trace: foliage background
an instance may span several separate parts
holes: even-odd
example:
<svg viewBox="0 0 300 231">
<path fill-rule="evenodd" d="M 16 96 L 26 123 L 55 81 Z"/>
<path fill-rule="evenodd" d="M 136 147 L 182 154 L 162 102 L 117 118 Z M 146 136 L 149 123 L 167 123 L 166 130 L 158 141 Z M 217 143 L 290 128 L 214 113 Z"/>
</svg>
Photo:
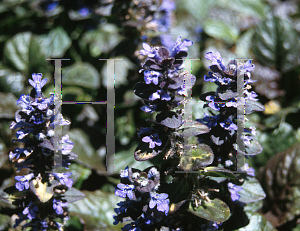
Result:
<svg viewBox="0 0 300 231">
<path fill-rule="evenodd" d="M 120 6 L 131 1 L 100 1 L 97 9 L 93 4 L 98 1 L 82 1 L 90 10 L 88 14 L 81 13 L 82 6 L 78 7 L 68 1 L 62 1 L 49 12 L 49 1 L 35 0 L 2 0 L 0 4 L 0 173 L 0 190 L 14 184 L 15 169 L 8 159 L 8 153 L 16 147 L 11 141 L 15 135 L 9 128 L 11 122 L 17 109 L 16 101 L 21 94 L 28 94 L 30 88 L 28 81 L 32 73 L 42 73 L 48 82 L 44 89 L 45 96 L 54 91 L 54 64 L 46 58 L 67 58 L 71 61 L 62 61 L 62 96 L 64 101 L 106 101 L 106 62 L 97 59 L 122 58 L 124 61 L 116 61 L 115 78 L 115 173 L 111 175 L 105 174 L 106 140 L 106 106 L 91 104 L 63 105 L 62 112 L 65 118 L 71 121 L 68 133 L 75 144 L 73 150 L 80 156 L 70 167 L 75 186 L 86 194 L 86 198 L 71 205 L 69 209 L 71 217 L 65 230 L 120 230 L 120 226 L 113 226 L 113 209 L 120 199 L 114 195 L 114 188 L 118 182 L 118 171 L 128 166 L 143 169 L 151 165 L 150 161 L 138 162 L 134 160 L 133 153 L 138 143 L 137 128 L 148 126 L 144 119 L 152 117 L 139 109 L 143 104 L 133 93 L 133 85 L 144 77 L 139 73 L 141 58 L 138 54 L 143 42 L 159 44 L 159 34 L 166 34 L 174 41 L 179 36 L 194 41 L 194 46 L 190 47 L 189 58 L 202 58 L 193 62 L 192 72 L 198 78 L 193 91 L 193 99 L 198 102 L 200 94 L 214 89 L 214 84 L 204 82 L 203 77 L 207 72 L 209 63 L 204 58 L 205 52 L 218 50 L 224 59 L 237 58 L 251 58 L 256 67 L 252 77 L 257 80 L 254 87 L 266 109 L 265 113 L 255 113 L 248 117 L 250 125 L 256 126 L 258 139 L 264 149 L 262 153 L 246 161 L 258 172 L 259 168 L 266 165 L 270 158 L 300 142 L 300 46 L 299 42 L 300 26 L 300 16 L 299 1 L 295 0 L 284 1 L 274 0 L 180 0 L 176 1 L 176 10 L 171 18 L 172 26 L 168 32 L 151 31 L 135 22 L 128 23 L 121 17 Z M 269 197 L 261 212 L 267 214 L 263 217 L 259 217 L 246 228 L 241 230 L 261 230 L 266 219 L 280 230 L 283 224 L 290 228 L 295 226 L 300 215 L 299 207 L 294 209 L 287 204 L 282 205 L 284 199 L 300 205 L 299 181 L 291 181 L 290 174 L 296 177 L 300 174 L 291 168 L 291 163 L 283 161 L 284 165 L 276 165 L 278 169 L 273 170 L 274 178 L 261 178 L 261 183 L 270 185 L 266 190 Z M 13 230 L 12 225 L 15 218 L 13 210 L 6 202 L 0 200 L 0 230 Z M 293 192 L 280 199 L 270 196 L 284 188 L 274 172 L 287 171 L 285 184 Z M 195 103 L 193 110 L 194 118 L 203 117 L 202 103 Z M 300 148 L 293 150 L 293 161 L 298 164 L 294 169 L 300 168 Z M 268 207 L 271 202 L 279 205 L 279 212 L 271 214 L 272 208 Z M 280 225 L 275 223 L 276 216 L 287 216 Z M 264 225 L 270 230 L 274 230 L 271 225 Z M 270 164 L 260 172 L 268 170 Z M 257 222 L 262 227 L 255 227 Z M 299 224 L 295 229 L 300 230 Z"/>
</svg>

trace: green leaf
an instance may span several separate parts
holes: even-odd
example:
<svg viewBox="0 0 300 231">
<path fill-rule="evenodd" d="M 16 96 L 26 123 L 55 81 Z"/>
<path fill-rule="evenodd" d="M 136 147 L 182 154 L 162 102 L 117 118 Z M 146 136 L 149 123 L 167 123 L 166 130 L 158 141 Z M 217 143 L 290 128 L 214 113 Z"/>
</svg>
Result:
<svg viewBox="0 0 300 231">
<path fill-rule="evenodd" d="M 300 51 L 300 46 L 298 37 L 297 33 L 290 22 L 286 20 L 269 15 L 267 19 L 258 26 L 252 40 L 252 44 L 253 52 L 258 60 L 263 64 L 272 67 L 276 67 L 277 70 L 284 72 L 286 72 L 292 69 L 298 65 L 298 58 Z"/>
<path fill-rule="evenodd" d="M 41 46 L 43 47 L 43 52 L 46 58 L 62 58 L 64 55 L 67 49 L 71 47 L 72 41 L 69 37 L 66 31 L 61 27 L 58 27 L 51 30 L 48 35 L 41 36 L 40 39 Z"/>
<path fill-rule="evenodd" d="M 180 168 L 187 171 L 190 170 L 196 170 L 200 168 L 208 165 L 212 163 L 214 158 L 213 152 L 211 148 L 207 145 L 203 144 L 198 144 L 196 145 L 185 145 L 185 153 L 181 156 L 180 163 Z"/>
<path fill-rule="evenodd" d="M 23 72 L 29 75 L 33 72 L 34 73 L 42 73 L 46 71 L 46 62 L 45 58 L 42 53 L 40 45 L 36 37 L 30 32 L 25 32 L 14 35 L 15 36 L 6 42 L 4 49 L 4 58 L 15 70 Z"/>
<path fill-rule="evenodd" d="M 145 169 L 150 166 L 152 165 L 150 161 L 136 161 L 134 157 L 134 152 L 136 148 L 137 144 L 135 143 L 134 142 L 129 150 L 122 149 L 124 150 L 121 151 L 116 153 L 115 156 L 115 171 L 117 174 L 120 170 L 124 170 L 126 166 L 127 166 L 138 169 Z"/>
<path fill-rule="evenodd" d="M 250 30 L 244 31 L 246 32 L 242 34 L 238 40 L 236 44 L 236 48 L 235 52 L 238 58 L 239 57 L 250 57 L 249 53 L 251 46 L 251 40 L 253 36 L 254 32 L 254 30 L 252 29 L 248 29 Z"/>
<path fill-rule="evenodd" d="M 67 188 L 69 189 L 65 192 L 67 193 L 62 194 L 64 200 L 65 199 L 69 202 L 67 203 L 72 203 L 82 199 L 85 197 L 85 194 L 82 192 L 74 188 Z"/>
<path fill-rule="evenodd" d="M 76 183 L 76 188 L 80 187 L 80 186 L 84 180 L 85 180 L 90 176 L 92 172 L 91 169 L 85 167 L 76 163 L 72 163 L 70 166 L 68 171 L 71 171 L 72 173 L 71 177 L 69 178 L 73 179 L 74 183 L 73 185 L 74 187 Z"/>
<path fill-rule="evenodd" d="M 220 39 L 225 41 L 229 43 L 234 43 L 237 41 L 239 34 L 239 29 L 231 25 L 229 25 L 222 21 L 212 20 L 207 20 L 204 24 L 203 30 L 204 28 L 205 33 L 212 37 L 216 39 Z"/>
<path fill-rule="evenodd" d="M 249 177 L 247 181 L 246 179 L 243 185 L 242 184 L 243 189 L 237 193 L 241 196 L 239 200 L 239 201 L 245 203 L 256 202 L 256 201 L 264 199 L 266 196 L 266 195 L 261 186 L 259 182 L 256 178 L 251 177 L 250 179 Z"/>
<path fill-rule="evenodd" d="M 92 146 L 89 140 L 89 137 L 80 129 L 71 129 L 68 133 L 69 136 L 71 141 L 74 142 L 74 146 L 73 151 L 74 152 L 78 154 L 78 159 L 77 157 L 76 162 L 78 162 L 82 165 L 100 172 L 105 171 L 106 171 L 106 169 L 103 163 L 103 159 L 99 157 L 97 153 Z"/>
<path fill-rule="evenodd" d="M 234 173 L 227 169 L 221 168 L 222 167 L 209 166 L 211 167 L 206 167 L 202 170 L 200 170 L 201 174 L 205 175 L 206 176 L 218 177 L 222 177 L 235 180 L 238 178 L 234 175 Z"/>
<path fill-rule="evenodd" d="M 62 80 L 62 84 L 73 85 L 84 87 L 91 89 L 98 89 L 100 86 L 100 76 L 97 70 L 94 66 L 89 63 L 82 63 L 78 62 L 64 69 L 63 70 L 62 75 L 63 73 Z"/>
<path fill-rule="evenodd" d="M 182 129 L 183 129 L 183 136 L 186 137 L 194 136 L 199 135 L 205 133 L 207 133 L 211 130 L 206 125 L 196 121 L 188 121 L 183 124 L 185 125 L 179 128 Z"/>
<path fill-rule="evenodd" d="M 199 0 L 190 0 L 188 1 L 184 0 L 180 0 L 179 2 L 179 6 L 184 8 L 197 19 L 199 20 L 203 20 L 206 18 L 209 11 L 217 2 L 218 1 L 211 0 L 213 1 Z"/>
<path fill-rule="evenodd" d="M 203 201 L 204 205 L 198 205 L 198 207 L 196 207 L 194 203 L 190 203 L 189 210 L 193 214 L 205 219 L 218 222 L 223 222 L 227 220 L 230 216 L 230 210 L 226 203 L 225 203 L 221 200 L 217 198 L 215 198 L 209 202 L 207 201 Z"/>
<path fill-rule="evenodd" d="M 239 12 L 244 16 L 255 16 L 261 18 L 265 17 L 267 13 L 269 10 L 268 5 L 263 2 L 260 0 L 231 0 L 230 4 L 227 3 L 229 2 L 225 0 L 222 0 L 218 1 L 218 4 L 224 6 L 222 7 L 227 7 L 238 12 Z"/>
<path fill-rule="evenodd" d="M 11 220 L 10 216 L 4 214 L 0 214 L 0 230 L 5 230 L 5 227 L 6 229 L 9 225 Z"/>
<path fill-rule="evenodd" d="M 82 192 L 87 196 L 85 198 L 74 203 L 70 204 L 69 208 L 70 216 L 75 215 L 81 218 L 85 225 L 85 230 L 120 230 L 121 225 L 115 226 L 113 224 L 114 218 L 113 220 L 113 215 L 117 215 L 114 212 L 114 208 L 117 207 L 117 203 L 121 200 L 113 194 L 108 194 L 98 190 L 96 191 L 93 192 L 85 191 Z"/>
<path fill-rule="evenodd" d="M 266 220 L 267 219 L 260 214 L 258 213 L 254 213 L 248 212 L 246 213 L 250 221 L 248 225 L 242 228 L 238 229 L 238 231 L 275 231 L 278 230 L 274 228 L 270 222 Z"/>
<path fill-rule="evenodd" d="M 106 24 L 100 24 L 99 28 L 95 30 L 88 31 L 83 35 L 81 40 L 79 42 L 80 45 L 83 50 L 86 46 L 89 46 L 90 53 L 92 57 L 97 57 L 101 55 L 101 53 L 107 53 L 113 49 L 121 40 L 122 39 L 119 34 L 117 26 L 113 24 L 109 23 L 104 23 Z"/>
<path fill-rule="evenodd" d="M 135 69 L 135 67 L 133 63 L 127 58 L 124 56 L 120 56 L 116 57 L 112 57 L 110 58 L 115 59 L 114 66 L 115 64 L 115 69 L 114 73 L 115 77 L 115 88 L 118 88 L 123 85 L 128 85 L 128 79 L 127 81 L 128 71 L 131 69 Z M 102 83 L 105 88 L 107 88 L 107 65 L 105 64 L 100 72 L 102 77 Z"/>
<path fill-rule="evenodd" d="M 15 115 L 15 112 L 19 109 L 16 103 L 17 99 L 12 93 L 1 93 L 0 91 L 0 118 L 10 119 L 14 119 Z"/>
<path fill-rule="evenodd" d="M 25 195 L 26 193 L 22 191 L 17 190 L 15 186 L 14 185 L 7 188 L 6 188 L 2 191 L 0 191 L 0 197 L 1 203 L 0 201 L 1 207 L 2 207 L 17 208 L 15 207 L 17 206 L 13 205 L 16 200 L 21 197 Z"/>
<path fill-rule="evenodd" d="M 24 83 L 26 78 L 25 77 L 22 73 L 18 72 L 14 72 L 12 71 L 8 68 L 0 64 L 0 68 L 1 72 L 0 77 L 0 90 L 3 92 L 8 92 L 16 94 L 14 95 L 19 95 L 23 93 L 24 93 Z"/>
<path fill-rule="evenodd" d="M 63 96 L 62 100 L 65 101 L 92 101 L 92 97 L 91 95 L 84 92 L 82 88 L 78 87 L 69 87 L 65 86 L 64 88 L 63 86 L 62 92 Z M 53 87 L 49 87 L 48 89 L 47 87 L 47 92 L 53 92 Z"/>
</svg>

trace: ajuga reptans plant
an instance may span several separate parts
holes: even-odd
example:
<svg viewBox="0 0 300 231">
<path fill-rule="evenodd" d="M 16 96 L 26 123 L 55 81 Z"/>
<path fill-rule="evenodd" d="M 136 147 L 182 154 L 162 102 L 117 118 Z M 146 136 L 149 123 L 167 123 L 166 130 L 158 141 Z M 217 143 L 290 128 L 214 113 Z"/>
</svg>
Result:
<svg viewBox="0 0 300 231">
<path fill-rule="evenodd" d="M 80 199 L 84 196 L 79 190 L 72 188 L 73 180 L 69 178 L 71 176 L 71 172 L 60 173 L 55 171 L 54 167 L 63 167 L 67 169 L 71 162 L 71 160 L 78 156 L 72 152 L 73 144 L 69 139 L 68 134 L 61 137 L 54 133 L 55 127 L 67 125 L 71 123 L 64 119 L 57 109 L 58 109 L 60 102 L 53 92 L 49 98 L 45 98 L 42 93 L 42 88 L 46 83 L 48 79 L 42 79 L 42 74 L 32 74 L 32 78 L 29 82 L 33 88 L 30 94 L 26 95 L 21 95 L 17 103 L 22 109 L 17 111 L 15 115 L 15 120 L 11 125 L 11 129 L 16 129 L 16 139 L 12 142 L 20 142 L 22 146 L 9 153 L 9 159 L 14 162 L 18 172 L 22 171 L 26 175 L 19 175 L 15 177 L 16 185 L 6 189 L 4 198 L 15 198 L 12 202 L 16 207 L 16 211 L 18 214 L 14 227 L 21 225 L 23 229 L 30 226 L 32 230 L 61 230 L 64 223 L 68 218 L 67 204 Z M 61 147 L 61 160 L 59 164 L 55 157 L 57 148 Z"/>
<path fill-rule="evenodd" d="M 138 134 L 141 141 L 134 153 L 134 157 L 138 161 L 150 160 L 158 164 L 141 171 L 128 166 L 120 172 L 121 182 L 116 186 L 115 195 L 126 199 L 120 202 L 115 210 L 116 214 L 114 224 L 121 222 L 132 222 L 125 225 L 121 230 L 217 230 L 225 226 L 232 221 L 231 215 L 237 211 L 243 211 L 244 199 L 241 195 L 245 189 L 240 185 L 255 174 L 247 164 L 238 169 L 243 172 L 238 175 L 231 172 L 234 161 L 232 159 L 235 155 L 236 141 L 235 132 L 237 128 L 236 122 L 237 104 L 236 69 L 240 68 L 245 77 L 245 85 L 248 90 L 251 81 L 249 72 L 254 68 L 249 61 L 244 65 L 238 66 L 235 61 L 229 64 L 229 69 L 226 69 L 221 59 L 209 53 L 205 56 L 214 62 L 211 67 L 214 72 L 205 77 L 205 80 L 215 82 L 219 87 L 217 92 L 204 94 L 201 98 L 208 101 L 207 105 L 221 114 L 206 114 L 204 118 L 195 121 L 185 118 L 184 104 L 186 103 L 186 97 L 194 84 L 196 78 L 183 70 L 183 59 L 187 57 L 188 46 L 192 46 L 192 41 L 186 39 L 182 41 L 180 36 L 171 51 L 164 47 L 151 47 L 147 44 L 143 44 L 144 49 L 140 51 L 141 55 L 147 56 L 141 70 L 144 76 L 144 82 L 137 83 L 133 92 L 144 101 L 144 106 L 140 109 L 146 113 L 155 114 L 155 119 L 146 120 L 153 126 L 140 128 Z M 256 101 L 254 92 L 245 91 L 245 100 L 254 102 L 251 108 L 246 107 L 247 115 L 251 112 L 263 108 Z M 248 128 L 242 138 L 249 151 L 255 132 L 255 128 Z M 199 138 L 192 142 L 187 139 L 194 136 Z M 253 197 L 253 202 L 264 197 L 257 198 Z M 245 226 L 247 222 L 240 222 L 241 226 Z"/>
</svg>

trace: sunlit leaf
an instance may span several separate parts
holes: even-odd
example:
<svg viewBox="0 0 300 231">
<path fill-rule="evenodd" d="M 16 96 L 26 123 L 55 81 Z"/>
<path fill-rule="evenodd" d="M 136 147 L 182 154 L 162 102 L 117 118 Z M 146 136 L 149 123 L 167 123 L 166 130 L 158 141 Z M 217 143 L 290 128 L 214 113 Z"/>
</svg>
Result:
<svg viewBox="0 0 300 231">
<path fill-rule="evenodd" d="M 246 180 L 245 181 L 243 185 L 242 184 L 243 189 L 237 193 L 241 196 L 239 200 L 240 201 L 244 203 L 248 203 L 253 202 L 264 199 L 266 196 L 266 195 L 261 186 L 259 182 L 256 178 L 251 177 Z"/>
<path fill-rule="evenodd" d="M 194 203 L 191 203 L 189 207 L 189 211 L 194 214 L 202 218 L 218 222 L 223 222 L 227 220 L 230 216 L 230 210 L 226 203 L 225 203 L 221 200 L 217 198 L 214 199 L 209 201 L 203 201 L 203 205 L 198 205 L 198 207 L 196 207 Z"/>
<path fill-rule="evenodd" d="M 85 196 L 86 195 L 82 192 L 74 188 L 67 188 L 69 189 L 65 192 L 67 193 L 62 194 L 63 199 L 67 200 L 69 202 L 67 203 L 72 203 L 79 200 L 83 199 Z"/>
<path fill-rule="evenodd" d="M 71 66 L 64 69 L 63 68 L 62 84 L 74 85 L 88 88 L 93 89 L 98 89 L 100 86 L 100 76 L 96 68 L 89 63 L 75 63 L 75 64 Z"/>
<path fill-rule="evenodd" d="M 208 35 L 217 39 L 221 39 L 229 43 L 233 43 L 237 41 L 239 34 L 239 29 L 231 25 L 229 25 L 222 21 L 213 20 L 209 20 L 204 23 L 204 30 Z"/>
<path fill-rule="evenodd" d="M 209 132 L 211 130 L 206 125 L 196 121 L 186 121 L 182 127 L 183 131 L 182 132 L 184 137 L 187 137 L 194 136 Z"/>
<path fill-rule="evenodd" d="M 68 48 L 70 48 L 72 41 L 69 37 L 66 31 L 61 27 L 58 27 L 51 30 L 48 35 L 44 36 L 41 36 L 41 42 L 40 40 L 41 45 L 43 48 L 43 52 L 46 58 L 62 58 Z"/>
<path fill-rule="evenodd" d="M 137 161 L 144 161 L 152 158 L 159 154 L 160 150 L 157 149 L 157 146 L 154 147 L 156 148 L 149 148 L 149 144 L 147 143 L 141 142 L 136 149 L 134 153 L 134 156 Z"/>
<path fill-rule="evenodd" d="M 201 174 L 205 175 L 206 176 L 219 177 L 223 177 L 236 180 L 237 178 L 234 173 L 227 169 L 221 168 L 222 167 L 209 166 L 211 167 L 206 167 L 202 170 L 201 168 L 200 170 Z"/>
<path fill-rule="evenodd" d="M 238 229 L 238 231 L 251 231 L 255 230 L 260 231 L 275 231 L 278 229 L 275 229 L 272 225 L 265 217 L 258 213 L 248 212 L 247 211 L 247 215 L 250 221 L 248 225 L 242 228 Z"/>
<path fill-rule="evenodd" d="M 38 197 L 40 201 L 44 203 L 48 201 L 52 198 L 54 194 L 53 187 L 59 185 L 59 182 L 55 180 L 53 180 L 51 186 L 50 185 L 49 187 L 47 182 L 44 183 L 40 180 L 33 179 L 30 183 L 29 185 L 32 192 Z"/>
<path fill-rule="evenodd" d="M 114 226 L 113 223 L 114 220 L 112 215 L 116 215 L 113 209 L 118 206 L 116 204 L 121 200 L 113 194 L 108 194 L 98 190 L 93 192 L 85 191 L 82 192 L 87 196 L 83 199 L 69 205 L 69 209 L 70 215 L 75 215 L 80 217 L 84 223 L 86 230 L 120 230 L 120 226 Z"/>
<path fill-rule="evenodd" d="M 208 165 L 212 163 L 214 158 L 213 152 L 211 148 L 207 145 L 203 144 L 199 144 L 195 145 L 186 145 L 185 148 L 185 153 L 181 156 L 180 163 L 180 168 L 187 171 L 190 170 L 196 170 L 200 168 Z"/>
<path fill-rule="evenodd" d="M 7 62 L 16 70 L 23 72 L 30 75 L 30 72 L 39 73 L 44 73 L 46 64 L 45 58 L 41 52 L 41 47 L 36 37 L 30 32 L 24 32 L 16 35 L 8 41 L 6 43 L 4 49 L 4 57 Z"/>
</svg>

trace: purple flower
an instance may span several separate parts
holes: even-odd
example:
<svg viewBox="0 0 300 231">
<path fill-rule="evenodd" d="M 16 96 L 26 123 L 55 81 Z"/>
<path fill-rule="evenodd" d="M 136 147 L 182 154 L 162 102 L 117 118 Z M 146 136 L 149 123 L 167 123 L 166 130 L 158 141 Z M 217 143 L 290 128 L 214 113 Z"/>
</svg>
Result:
<svg viewBox="0 0 300 231">
<path fill-rule="evenodd" d="M 170 101 L 171 99 L 171 97 L 163 90 L 158 90 L 152 94 L 149 98 L 149 100 L 153 101 L 159 99 L 167 101 Z"/>
<path fill-rule="evenodd" d="M 222 117 L 220 115 L 210 116 L 206 113 L 204 113 L 204 118 L 202 119 L 197 119 L 195 120 L 204 124 L 210 128 L 211 128 L 217 125 L 218 124 L 218 120 Z"/>
<path fill-rule="evenodd" d="M 224 72 L 226 69 L 225 65 L 224 64 L 223 59 L 218 51 L 217 52 L 216 50 L 215 55 L 213 55 L 213 52 L 210 52 L 206 53 L 205 58 L 209 60 L 211 60 L 213 65 L 219 65 Z"/>
<path fill-rule="evenodd" d="M 156 132 L 155 134 L 150 134 L 152 135 L 143 137 L 142 141 L 146 143 L 149 143 L 149 148 L 154 148 L 156 146 L 161 146 L 162 144 L 161 139 L 160 141 L 159 136 Z"/>
<path fill-rule="evenodd" d="M 122 230 L 131 231 L 142 231 L 140 227 L 139 226 L 139 222 L 138 220 L 136 221 L 126 225 L 122 228 Z"/>
<path fill-rule="evenodd" d="M 238 186 L 230 182 L 226 185 L 228 185 L 229 192 L 231 193 L 231 197 L 232 201 L 235 201 L 240 199 L 240 195 L 237 193 L 243 189 L 241 186 Z"/>
<path fill-rule="evenodd" d="M 150 224 L 155 222 L 157 220 L 155 218 L 144 213 L 142 213 L 141 217 L 145 219 L 145 224 L 149 225 Z"/>
<path fill-rule="evenodd" d="M 254 139 L 253 138 L 252 136 L 242 135 L 241 138 L 243 141 L 245 145 L 250 146 L 251 145 L 250 141 Z"/>
<path fill-rule="evenodd" d="M 73 142 L 69 140 L 69 136 L 68 135 L 64 135 L 66 136 L 63 136 L 61 141 L 62 147 L 62 154 L 66 154 L 70 153 L 74 145 L 74 143 Z"/>
<path fill-rule="evenodd" d="M 32 87 L 35 88 L 35 89 L 37 93 L 37 97 L 41 97 L 41 90 L 43 86 L 47 83 L 47 79 L 40 80 L 42 79 L 42 75 L 41 73 L 35 74 L 37 73 L 33 73 L 32 75 L 32 79 L 34 80 L 29 79 L 29 82 Z"/>
<path fill-rule="evenodd" d="M 17 140 L 18 139 L 22 139 L 30 133 L 32 133 L 36 130 L 33 128 L 26 128 L 22 129 L 19 129 L 16 133 Z"/>
<path fill-rule="evenodd" d="M 214 82 L 219 85 L 227 85 L 231 82 L 233 81 L 231 80 L 233 79 L 224 77 L 219 73 L 208 72 L 208 75 L 210 76 L 205 75 L 204 78 L 205 81 L 208 82 Z"/>
<path fill-rule="evenodd" d="M 207 104 L 209 105 L 208 106 L 214 110 L 217 111 L 219 111 L 221 107 L 225 107 L 225 103 L 219 102 L 217 101 L 220 100 L 217 96 L 213 96 L 209 95 L 210 96 L 206 96 L 206 100 L 211 102 Z"/>
<path fill-rule="evenodd" d="M 152 209 L 157 205 L 157 210 L 165 213 L 165 215 L 167 215 L 169 210 L 169 203 L 168 194 L 164 193 L 162 193 L 160 194 L 151 192 L 150 195 L 151 199 L 149 203 L 149 208 Z"/>
<path fill-rule="evenodd" d="M 24 209 L 22 213 L 25 215 L 27 215 L 27 216 L 30 220 L 34 220 L 32 219 L 36 218 L 36 212 L 38 211 L 38 207 L 34 205 L 32 201 L 30 201 L 30 202 L 26 208 Z"/>
<path fill-rule="evenodd" d="M 141 127 L 139 131 L 139 132 L 138 136 L 139 134 L 139 138 L 142 134 L 147 133 L 153 133 L 154 131 L 154 129 L 150 127 L 145 127 L 147 128 Z"/>
<path fill-rule="evenodd" d="M 194 43 L 190 40 L 184 39 L 182 43 L 181 40 L 181 36 L 179 36 L 176 41 L 174 46 L 171 52 L 171 57 L 175 57 L 176 54 L 182 51 L 188 51 L 188 48 L 187 47 L 192 45 Z"/>
<path fill-rule="evenodd" d="M 40 225 L 40 230 L 43 231 L 47 231 L 48 226 L 47 221 L 43 220 L 39 221 L 38 221 Z"/>
<path fill-rule="evenodd" d="M 246 95 L 245 99 L 246 98 L 247 100 L 258 101 L 258 99 L 254 98 L 258 96 L 256 93 L 256 92 L 253 91 L 249 92 L 246 90 L 244 92 Z"/>
<path fill-rule="evenodd" d="M 15 158 L 17 159 L 19 158 L 21 154 L 25 154 L 26 157 L 32 153 L 32 150 L 31 150 L 27 148 L 15 148 L 14 152 L 11 151 L 9 154 L 9 159 L 11 160 Z"/>
<path fill-rule="evenodd" d="M 143 43 L 142 45 L 144 49 L 142 50 L 140 50 L 140 54 L 144 56 L 148 55 L 149 58 L 154 58 L 157 54 L 157 50 L 150 47 L 147 43 Z"/>
<path fill-rule="evenodd" d="M 29 182 L 34 176 L 33 172 L 32 174 L 31 172 L 30 174 L 22 176 L 16 176 L 15 179 L 19 182 L 16 182 L 16 187 L 19 191 L 23 191 L 25 189 L 23 188 L 28 189 L 29 187 Z"/>
<path fill-rule="evenodd" d="M 52 2 L 46 5 L 46 11 L 52 11 L 53 10 L 58 6 L 59 2 L 57 1 L 53 1 L 55 2 Z"/>
<path fill-rule="evenodd" d="M 148 175 L 147 173 L 148 177 L 148 179 L 150 179 L 156 176 L 160 177 L 160 174 L 158 170 L 154 167 L 153 167 L 148 171 Z"/>
<path fill-rule="evenodd" d="M 253 65 L 251 60 L 248 60 L 244 65 L 244 69 L 249 72 L 252 72 L 250 71 L 254 70 L 255 66 L 254 63 Z"/>
<path fill-rule="evenodd" d="M 173 40 L 171 35 L 169 34 L 162 34 L 160 35 L 159 36 L 160 40 L 162 45 L 169 49 L 169 50 L 172 49 L 172 48 L 174 44 L 174 40 Z"/>
<path fill-rule="evenodd" d="M 122 201 L 117 204 L 117 205 L 121 207 L 117 208 L 115 208 L 114 211 L 118 214 L 128 211 L 126 210 L 132 205 L 132 201 L 128 200 L 130 201 Z"/>
<path fill-rule="evenodd" d="M 143 106 L 140 108 L 140 109 L 145 112 L 147 113 L 151 113 L 150 114 L 154 112 L 156 110 L 157 106 L 156 105 L 152 105 L 146 106 L 147 105 Z"/>
<path fill-rule="evenodd" d="M 146 84 L 150 84 L 151 82 L 156 85 L 158 85 L 159 80 L 159 76 L 160 78 L 162 74 L 160 72 L 154 71 L 145 70 L 144 73 L 144 79 Z"/>
<path fill-rule="evenodd" d="M 123 198 L 126 198 L 126 194 L 127 195 L 129 199 L 133 199 L 134 198 L 134 194 L 133 189 L 136 187 L 133 185 L 131 185 L 120 183 L 117 185 L 117 189 L 115 191 L 115 195 Z"/>
<path fill-rule="evenodd" d="M 237 125 L 233 123 L 231 119 L 227 118 L 229 119 L 224 120 L 226 121 L 220 122 L 220 126 L 225 129 L 228 130 L 236 130 L 238 129 Z"/>
<path fill-rule="evenodd" d="M 86 17 L 87 16 L 91 13 L 89 8 L 85 7 L 84 7 L 80 9 L 79 8 L 78 12 L 81 16 Z"/>
<path fill-rule="evenodd" d="M 57 214 L 63 214 L 63 208 L 61 207 L 65 207 L 69 205 L 68 204 L 67 202 L 63 202 L 60 200 L 53 199 L 53 208 Z"/>
<path fill-rule="evenodd" d="M 69 177 L 73 174 L 70 172 L 66 172 L 68 173 L 52 173 L 55 178 L 59 180 L 59 181 L 62 185 L 66 185 L 69 188 L 71 188 L 73 183 L 73 180 L 68 178 Z"/>
<path fill-rule="evenodd" d="M 17 105 L 19 105 L 20 103 L 20 105 L 25 113 L 28 115 L 35 109 L 31 106 L 31 104 L 32 102 L 29 95 L 25 95 L 23 93 L 17 101 Z"/>
<path fill-rule="evenodd" d="M 128 178 L 129 176 L 129 167 L 127 166 L 124 170 L 120 170 L 120 177 L 123 178 Z"/>
<path fill-rule="evenodd" d="M 255 171 L 251 166 L 250 168 L 248 163 L 245 163 L 244 166 L 241 167 L 242 172 L 243 171 L 246 171 L 248 175 L 253 176 L 255 176 Z"/>
</svg>

